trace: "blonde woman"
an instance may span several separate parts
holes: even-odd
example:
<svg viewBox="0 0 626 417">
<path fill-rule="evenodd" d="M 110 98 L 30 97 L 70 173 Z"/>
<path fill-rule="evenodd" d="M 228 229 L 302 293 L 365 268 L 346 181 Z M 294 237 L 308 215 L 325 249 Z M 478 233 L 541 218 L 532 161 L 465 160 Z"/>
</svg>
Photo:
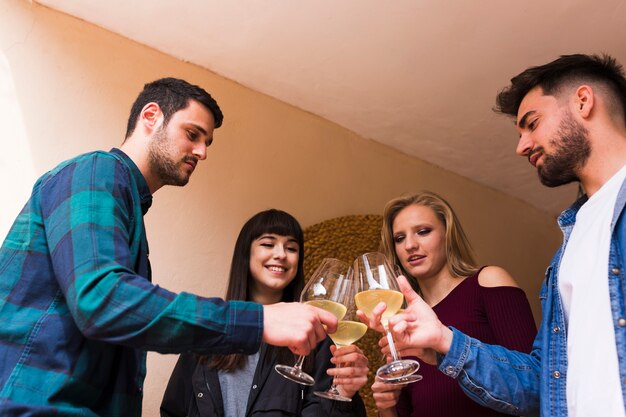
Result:
<svg viewBox="0 0 626 417">
<path fill-rule="evenodd" d="M 415 290 L 434 311 L 444 325 L 452 326 L 486 343 L 502 345 L 508 348 L 529 353 L 537 331 L 527 297 L 507 271 L 497 266 L 478 266 L 469 242 L 451 206 L 441 197 L 431 192 L 423 192 L 418 194 L 392 199 L 385 207 L 381 234 L 383 249 L 388 258 L 398 265 Z M 375 382 L 372 388 L 381 417 L 486 416 L 499 416 L 504 415 L 473 402 L 461 389 L 456 380 L 439 371 L 437 367 L 420 361 L 423 380 L 404 387 Z"/>
</svg>

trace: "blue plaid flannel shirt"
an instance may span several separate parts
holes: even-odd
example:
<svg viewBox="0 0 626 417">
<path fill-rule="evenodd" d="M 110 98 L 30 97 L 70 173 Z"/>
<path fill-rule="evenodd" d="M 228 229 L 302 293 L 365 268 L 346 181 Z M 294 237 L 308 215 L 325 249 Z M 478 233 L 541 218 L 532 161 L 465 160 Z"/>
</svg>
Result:
<svg viewBox="0 0 626 417">
<path fill-rule="evenodd" d="M 194 352 L 203 353 L 257 352 L 261 342 L 263 314 L 260 305 L 240 301 L 226 302 L 217 298 L 205 298 L 187 293 L 175 294 L 151 283 L 147 241 L 143 220 L 152 200 L 146 181 L 137 167 L 121 150 L 114 149 L 110 152 L 98 151 L 81 155 L 63 163 L 44 175 L 36 182 L 29 200 L 17 218 L 0 249 L 0 416 L 140 416 L 147 350 L 168 353 Z"/>
</svg>

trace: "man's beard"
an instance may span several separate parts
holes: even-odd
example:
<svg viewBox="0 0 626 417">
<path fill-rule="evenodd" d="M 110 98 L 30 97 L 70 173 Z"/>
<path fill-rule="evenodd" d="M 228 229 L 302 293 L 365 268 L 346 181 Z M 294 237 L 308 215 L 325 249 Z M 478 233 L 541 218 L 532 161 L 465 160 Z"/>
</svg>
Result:
<svg viewBox="0 0 626 417">
<path fill-rule="evenodd" d="M 538 169 L 538 173 L 541 183 L 549 187 L 555 187 L 580 180 L 576 171 L 584 166 L 591 153 L 591 146 L 588 139 L 588 131 L 579 123 L 573 119 L 571 112 L 567 111 L 559 126 L 557 133 L 557 138 L 550 141 L 554 148 L 552 154 L 544 154 L 543 159 L 543 163 Z"/>
<path fill-rule="evenodd" d="M 149 163 L 151 170 L 163 185 L 185 186 L 188 183 L 190 175 L 181 171 L 179 162 L 173 160 L 170 154 L 174 153 L 171 145 L 171 141 L 168 137 L 164 126 L 154 133 L 149 145 Z"/>
</svg>

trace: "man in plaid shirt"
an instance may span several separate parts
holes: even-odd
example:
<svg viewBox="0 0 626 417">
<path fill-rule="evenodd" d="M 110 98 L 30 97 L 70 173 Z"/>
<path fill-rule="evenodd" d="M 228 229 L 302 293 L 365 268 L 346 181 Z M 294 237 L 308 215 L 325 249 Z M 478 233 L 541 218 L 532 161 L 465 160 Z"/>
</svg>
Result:
<svg viewBox="0 0 626 417">
<path fill-rule="evenodd" d="M 199 160 L 204 160 L 215 129 L 221 125 L 223 116 L 215 100 L 203 89 L 178 79 L 166 78 L 147 84 L 132 107 L 124 142 L 119 149 L 88 153 L 63 162 L 36 182 L 29 200 L 17 218 L 0 250 L 0 416 L 140 416 L 147 350 L 165 353 L 197 352 L 234 353 L 254 353 L 262 341 L 279 346 L 288 346 L 297 354 L 307 354 L 325 335 L 323 323 L 332 331 L 337 321 L 331 313 L 298 303 L 284 303 L 268 306 L 238 301 L 226 302 L 217 298 L 205 298 L 187 293 L 175 294 L 152 284 L 143 217 L 152 203 L 152 194 L 164 185 L 186 185 Z"/>
</svg>

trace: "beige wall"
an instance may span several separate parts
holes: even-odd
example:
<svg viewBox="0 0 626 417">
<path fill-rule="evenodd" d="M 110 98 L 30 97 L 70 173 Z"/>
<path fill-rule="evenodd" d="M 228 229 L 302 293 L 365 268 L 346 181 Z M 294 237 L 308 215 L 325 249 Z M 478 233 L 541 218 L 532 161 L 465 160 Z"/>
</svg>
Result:
<svg viewBox="0 0 626 417">
<path fill-rule="evenodd" d="M 0 5 L 0 121 L 2 125 L 0 163 L 0 233 L 3 237 L 23 204 L 36 177 L 65 158 L 94 149 L 108 149 L 121 143 L 130 105 L 145 82 L 164 76 L 177 76 L 203 86 L 214 95 L 225 113 L 225 125 L 216 132 L 214 145 L 186 188 L 160 189 L 147 219 L 155 283 L 175 291 L 187 290 L 204 295 L 222 296 L 235 235 L 245 220 L 257 211 L 275 206 L 293 213 L 305 227 L 328 218 L 350 214 L 380 213 L 385 201 L 402 193 L 428 188 L 448 197 L 463 222 L 482 263 L 503 265 L 516 277 L 529 296 L 537 317 L 539 313 L 537 294 L 544 269 L 561 238 L 552 218 L 524 203 L 360 137 L 332 123 L 258 93 L 198 67 L 177 60 L 86 23 L 21 0 L 1 0 Z M 149 355 L 144 411 L 145 416 L 157 416 L 160 399 L 176 356 Z"/>
</svg>

